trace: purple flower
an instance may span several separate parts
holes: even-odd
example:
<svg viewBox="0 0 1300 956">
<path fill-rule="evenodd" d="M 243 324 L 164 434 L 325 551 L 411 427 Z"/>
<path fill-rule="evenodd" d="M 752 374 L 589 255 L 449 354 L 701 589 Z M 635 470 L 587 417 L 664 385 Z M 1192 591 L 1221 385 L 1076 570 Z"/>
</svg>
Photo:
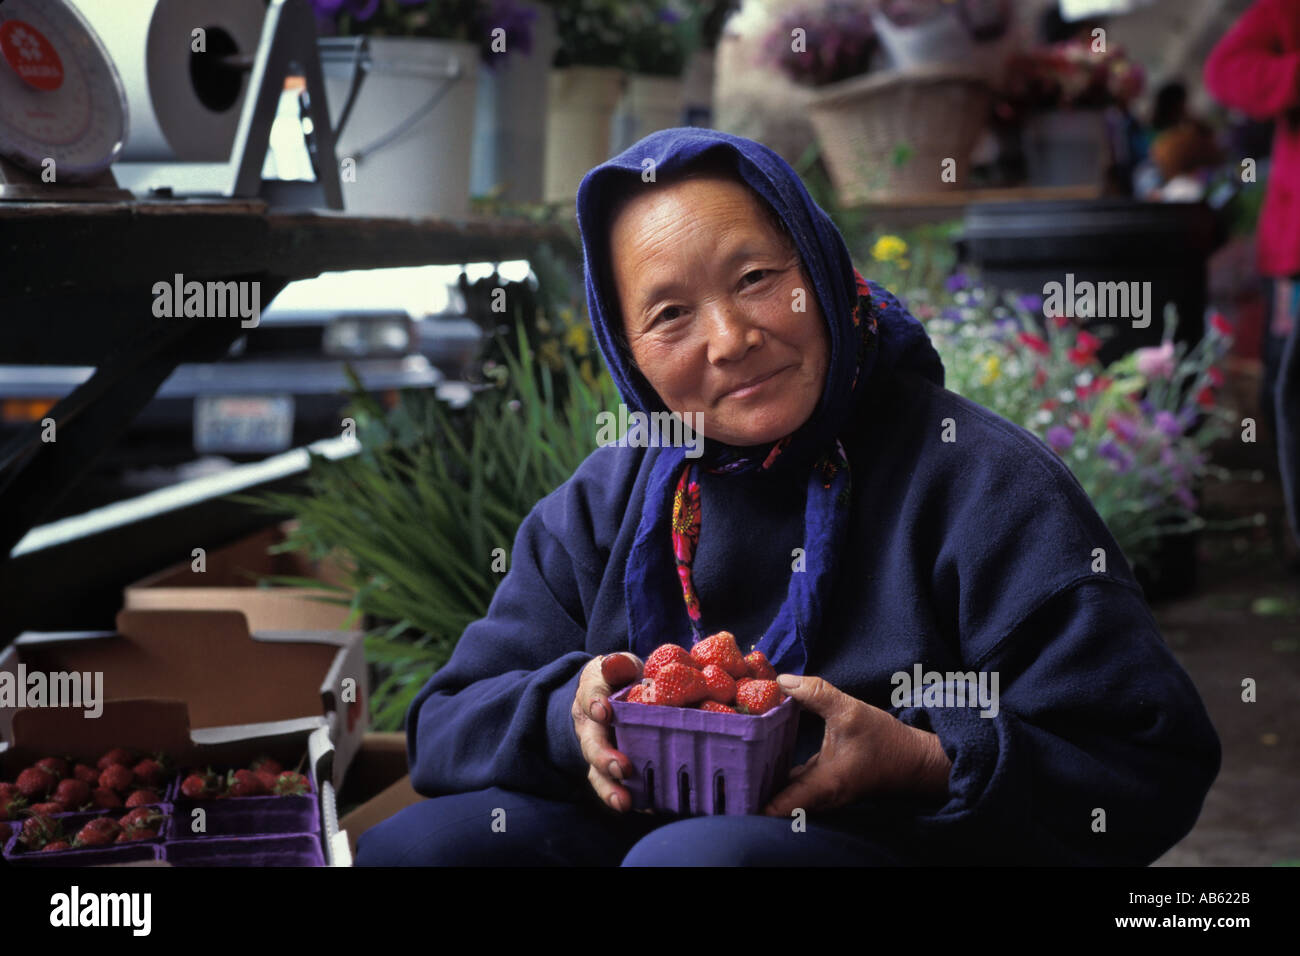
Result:
<svg viewBox="0 0 1300 956">
<path fill-rule="evenodd" d="M 533 24 L 538 12 L 518 5 L 512 0 L 495 0 L 490 10 L 485 10 L 479 20 L 480 30 L 490 37 L 492 29 L 501 28 L 505 31 L 507 50 L 520 52 L 528 57 L 532 52 Z M 485 45 L 484 60 L 489 68 L 495 70 L 504 62 L 504 57 L 488 55 Z M 406 3 L 419 2 L 427 2 L 427 0 L 401 0 Z"/>
<path fill-rule="evenodd" d="M 970 279 L 964 272 L 956 272 L 947 278 L 945 282 L 945 287 L 948 292 L 953 293 L 965 290 L 970 288 L 972 284 Z"/>
<path fill-rule="evenodd" d="M 1138 401 L 1139 407 L 1145 415 L 1149 417 L 1155 414 L 1154 406 L 1147 399 L 1142 399 Z"/>
<path fill-rule="evenodd" d="M 1175 438 L 1181 436 L 1183 430 L 1176 417 L 1171 413 L 1165 410 L 1159 410 L 1154 417 L 1154 424 L 1166 437 Z"/>
<path fill-rule="evenodd" d="M 1047 440 L 1050 446 L 1059 453 L 1067 448 L 1072 444 L 1074 436 L 1072 431 L 1068 428 L 1060 425 L 1056 425 L 1049 429 L 1046 434 Z"/>
<path fill-rule="evenodd" d="M 1133 459 L 1131 455 L 1126 452 L 1110 439 L 1103 439 L 1098 446 L 1098 453 L 1104 458 L 1112 462 L 1119 473 L 1125 473 L 1132 467 Z"/>
<path fill-rule="evenodd" d="M 1020 308 L 1032 314 L 1041 311 L 1043 300 L 1041 295 L 1032 294 L 1018 296 L 1016 301 Z"/>
<path fill-rule="evenodd" d="M 962 320 L 960 312 L 956 307 L 947 307 L 942 310 L 941 315 L 942 318 L 955 322 L 961 322 Z"/>
<path fill-rule="evenodd" d="M 1189 510 L 1195 510 L 1197 506 L 1197 500 L 1185 486 L 1180 485 L 1175 488 L 1174 493 L 1175 497 Z"/>
</svg>

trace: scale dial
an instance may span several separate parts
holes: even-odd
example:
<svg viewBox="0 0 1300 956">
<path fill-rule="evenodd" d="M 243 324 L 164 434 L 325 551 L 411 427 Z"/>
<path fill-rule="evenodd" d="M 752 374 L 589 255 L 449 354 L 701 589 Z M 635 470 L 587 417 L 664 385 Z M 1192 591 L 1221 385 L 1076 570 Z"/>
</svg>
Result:
<svg viewBox="0 0 1300 956">
<path fill-rule="evenodd" d="M 126 138 L 128 109 L 124 87 L 106 49 L 81 15 L 63 0 L 5 0 L 0 6 L 0 154 L 34 173 L 42 173 L 46 159 L 54 159 L 57 181 L 90 179 L 108 169 L 120 154 Z"/>
</svg>

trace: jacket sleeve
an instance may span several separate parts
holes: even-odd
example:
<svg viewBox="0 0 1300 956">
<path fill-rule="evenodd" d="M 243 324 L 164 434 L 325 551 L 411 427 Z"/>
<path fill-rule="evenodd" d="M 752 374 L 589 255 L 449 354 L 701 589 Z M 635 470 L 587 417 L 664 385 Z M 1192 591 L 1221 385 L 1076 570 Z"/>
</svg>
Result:
<svg viewBox="0 0 1300 956">
<path fill-rule="evenodd" d="M 495 786 L 566 800 L 586 787 L 586 768 L 570 714 L 582 668 L 596 655 L 588 650 L 588 615 L 605 567 L 601 551 L 594 542 L 589 504 L 576 477 L 537 504 L 521 524 L 514 542 L 509 570 L 494 594 L 486 616 L 467 627 L 448 662 L 430 680 L 413 701 L 405 719 L 412 788 L 426 796 L 473 791 Z"/>
<path fill-rule="evenodd" d="M 1300 50 L 1282 50 L 1282 13 L 1273 0 L 1262 0 L 1251 6 L 1216 45 L 1207 59 L 1203 78 L 1208 90 L 1225 105 L 1239 109 L 1256 119 L 1266 120 L 1300 104 Z"/>
<path fill-rule="evenodd" d="M 997 714 L 983 717 L 976 707 L 904 707 L 893 712 L 902 722 L 935 732 L 952 763 L 947 803 L 913 820 L 923 844 L 967 854 L 971 862 L 1031 865 L 1148 865 L 1190 831 L 1221 764 L 1220 742 L 1194 685 L 1167 648 L 1139 590 L 1126 582 L 1101 575 L 1076 580 L 1048 597 L 972 668 L 999 674 Z"/>
</svg>

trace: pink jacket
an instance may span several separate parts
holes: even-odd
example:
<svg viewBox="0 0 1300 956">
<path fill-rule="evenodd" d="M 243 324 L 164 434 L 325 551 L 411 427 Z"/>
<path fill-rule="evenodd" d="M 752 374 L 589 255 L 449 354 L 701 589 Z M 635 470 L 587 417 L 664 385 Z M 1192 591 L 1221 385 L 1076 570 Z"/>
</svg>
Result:
<svg viewBox="0 0 1300 956">
<path fill-rule="evenodd" d="M 1288 276 L 1300 273 L 1300 0 L 1258 0 L 1216 45 L 1206 62 L 1204 78 L 1208 90 L 1221 102 L 1259 120 L 1276 119 L 1271 172 L 1257 237 L 1259 271 L 1266 276 Z"/>
</svg>

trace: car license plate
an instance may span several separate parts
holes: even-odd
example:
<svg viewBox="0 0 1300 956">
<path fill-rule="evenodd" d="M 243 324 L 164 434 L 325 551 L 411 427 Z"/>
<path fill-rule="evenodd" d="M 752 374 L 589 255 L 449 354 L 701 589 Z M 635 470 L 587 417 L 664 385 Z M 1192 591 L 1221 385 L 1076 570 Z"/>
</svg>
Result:
<svg viewBox="0 0 1300 956">
<path fill-rule="evenodd" d="M 198 397 L 195 402 L 194 423 L 194 447 L 200 453 L 243 452 L 277 452 L 290 448 L 292 443 L 294 408 L 293 396 L 242 397 Z"/>
</svg>

